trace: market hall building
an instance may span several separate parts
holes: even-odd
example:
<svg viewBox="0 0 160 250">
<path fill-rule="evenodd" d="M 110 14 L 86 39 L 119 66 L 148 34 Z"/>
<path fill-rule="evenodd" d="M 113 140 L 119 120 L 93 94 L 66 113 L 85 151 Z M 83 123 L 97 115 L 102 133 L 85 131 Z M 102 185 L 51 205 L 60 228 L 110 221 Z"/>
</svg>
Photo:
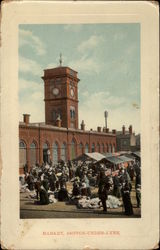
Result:
<svg viewBox="0 0 160 250">
<path fill-rule="evenodd" d="M 24 165 L 27 163 L 29 169 L 37 163 L 41 164 L 44 162 L 49 162 L 56 163 L 61 160 L 66 161 L 74 159 L 84 153 L 93 152 L 107 153 L 108 152 L 116 152 L 116 129 L 110 132 L 108 128 L 97 127 L 97 131 L 89 130 L 90 131 L 85 130 L 85 123 L 82 121 L 79 129 L 78 124 L 78 84 L 79 80 L 77 76 L 77 72 L 68 67 L 63 67 L 60 63 L 60 66 L 56 68 L 44 70 L 44 75 L 42 78 L 44 81 L 44 91 L 45 113 L 45 123 L 30 123 L 30 114 L 24 114 L 23 121 L 19 125 L 19 140 L 20 138 L 19 147 L 20 173 L 24 173 Z"/>
</svg>

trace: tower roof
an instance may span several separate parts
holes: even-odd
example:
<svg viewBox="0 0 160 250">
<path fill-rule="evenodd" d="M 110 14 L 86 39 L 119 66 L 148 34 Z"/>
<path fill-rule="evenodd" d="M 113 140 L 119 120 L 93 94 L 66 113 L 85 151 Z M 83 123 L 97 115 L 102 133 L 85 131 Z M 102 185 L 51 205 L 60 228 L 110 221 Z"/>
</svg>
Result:
<svg viewBox="0 0 160 250">
<path fill-rule="evenodd" d="M 41 78 L 43 79 L 47 78 L 58 77 L 62 76 L 67 75 L 73 78 L 75 78 L 79 80 L 77 77 L 77 71 L 74 70 L 69 67 L 65 66 L 59 66 L 54 68 L 48 69 L 44 69 L 44 76 Z"/>
</svg>

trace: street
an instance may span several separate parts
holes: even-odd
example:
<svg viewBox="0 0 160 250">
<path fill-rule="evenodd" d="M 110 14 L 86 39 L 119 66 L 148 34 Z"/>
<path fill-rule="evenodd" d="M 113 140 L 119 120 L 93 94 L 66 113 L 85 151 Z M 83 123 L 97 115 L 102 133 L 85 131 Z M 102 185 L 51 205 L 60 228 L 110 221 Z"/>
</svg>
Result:
<svg viewBox="0 0 160 250">
<path fill-rule="evenodd" d="M 75 205 L 70 204 L 67 202 L 61 202 L 57 201 L 56 203 L 51 203 L 47 205 L 39 205 L 35 204 L 35 199 L 30 198 L 28 194 L 30 193 L 20 193 L 20 218 L 24 219 L 35 218 L 89 218 L 139 218 L 141 215 L 141 209 L 137 207 L 135 193 L 134 182 L 132 182 L 131 200 L 132 202 L 134 214 L 131 216 L 127 216 L 124 214 L 124 210 L 123 206 L 121 206 L 117 208 L 109 208 L 107 209 L 107 213 L 103 213 L 102 208 L 92 209 L 80 209 Z M 93 188 L 91 192 L 96 194 L 97 190 L 97 188 Z M 71 188 L 71 184 L 69 182 L 68 184 L 68 190 L 72 189 Z M 122 200 L 120 197 L 120 201 L 122 202 Z"/>
</svg>

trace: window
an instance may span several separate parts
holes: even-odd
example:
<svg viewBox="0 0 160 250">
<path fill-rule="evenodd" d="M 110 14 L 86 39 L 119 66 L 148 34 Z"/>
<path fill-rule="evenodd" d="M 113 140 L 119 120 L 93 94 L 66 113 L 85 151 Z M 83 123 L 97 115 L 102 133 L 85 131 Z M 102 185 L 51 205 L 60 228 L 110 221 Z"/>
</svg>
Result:
<svg viewBox="0 0 160 250">
<path fill-rule="evenodd" d="M 85 153 L 88 153 L 89 151 L 89 147 L 88 143 L 86 143 L 85 148 Z"/>
<path fill-rule="evenodd" d="M 81 142 L 79 146 L 80 150 L 80 154 L 83 154 L 83 144 Z"/>
<path fill-rule="evenodd" d="M 107 152 L 109 152 L 109 148 L 107 143 L 106 146 Z"/>
<path fill-rule="evenodd" d="M 75 158 L 76 156 L 76 144 L 74 140 L 74 138 L 71 143 L 71 160 Z"/>
<path fill-rule="evenodd" d="M 61 149 L 61 161 L 62 159 L 65 163 L 66 159 L 66 152 L 67 146 L 66 148 L 66 143 L 63 143 Z"/>
<path fill-rule="evenodd" d="M 35 142 L 32 142 L 30 146 L 30 162 L 31 166 L 35 165 L 36 163 L 36 146 Z"/>
<path fill-rule="evenodd" d="M 48 144 L 46 143 L 43 144 L 43 149 L 48 149 Z"/>
<path fill-rule="evenodd" d="M 95 144 L 93 143 L 92 145 L 91 152 L 95 152 Z"/>
<path fill-rule="evenodd" d="M 26 149 L 26 145 L 24 141 L 21 140 L 19 144 L 19 148 L 24 149 Z"/>
<path fill-rule="evenodd" d="M 54 164 L 58 162 L 58 144 L 56 141 L 53 145 L 53 157 L 52 161 Z"/>
<path fill-rule="evenodd" d="M 56 121 L 57 115 L 55 109 L 52 113 L 53 122 L 54 121 Z"/>
<path fill-rule="evenodd" d="M 61 82 L 61 78 L 56 78 L 56 83 L 60 83 Z"/>
<path fill-rule="evenodd" d="M 112 144 L 110 144 L 109 147 L 109 153 L 112 153 Z"/>
<path fill-rule="evenodd" d="M 75 119 L 75 107 L 71 106 L 70 109 L 70 117 L 71 119 Z"/>
<path fill-rule="evenodd" d="M 103 143 L 102 145 L 102 150 L 103 154 L 105 152 L 105 148 Z"/>
<path fill-rule="evenodd" d="M 112 151 L 114 154 L 115 150 L 115 144 L 113 144 Z"/>
<path fill-rule="evenodd" d="M 48 149 L 48 145 L 49 144 L 45 143 L 43 145 L 43 161 L 44 163 L 49 162 L 49 153 L 48 155 L 49 151 Z"/>
<path fill-rule="evenodd" d="M 123 140 L 123 145 L 127 145 L 127 140 Z"/>
<path fill-rule="evenodd" d="M 97 152 L 101 153 L 100 152 L 100 144 L 98 142 L 97 147 Z"/>
<path fill-rule="evenodd" d="M 52 117 L 53 121 L 57 121 L 56 120 L 59 115 L 61 119 L 61 109 L 56 109 L 58 110 L 53 110 L 52 113 Z"/>
<path fill-rule="evenodd" d="M 19 145 L 19 166 L 22 167 L 27 163 L 27 150 L 26 145 L 24 141 L 20 140 Z"/>
</svg>

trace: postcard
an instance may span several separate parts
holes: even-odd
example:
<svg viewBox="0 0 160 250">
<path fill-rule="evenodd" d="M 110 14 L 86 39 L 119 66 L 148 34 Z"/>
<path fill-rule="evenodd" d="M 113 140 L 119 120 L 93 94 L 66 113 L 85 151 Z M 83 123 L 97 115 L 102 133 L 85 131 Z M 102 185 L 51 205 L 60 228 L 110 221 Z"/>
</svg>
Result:
<svg viewBox="0 0 160 250">
<path fill-rule="evenodd" d="M 159 159 L 159 118 L 158 49 L 159 39 L 158 35 L 159 19 L 158 6 L 156 2 L 108 1 L 47 1 L 12 1 L 2 3 L 1 34 L 1 242 L 2 248 L 9 249 L 154 249 L 158 246 L 159 236 L 158 220 L 159 216 L 159 177 L 158 173 Z"/>
</svg>

